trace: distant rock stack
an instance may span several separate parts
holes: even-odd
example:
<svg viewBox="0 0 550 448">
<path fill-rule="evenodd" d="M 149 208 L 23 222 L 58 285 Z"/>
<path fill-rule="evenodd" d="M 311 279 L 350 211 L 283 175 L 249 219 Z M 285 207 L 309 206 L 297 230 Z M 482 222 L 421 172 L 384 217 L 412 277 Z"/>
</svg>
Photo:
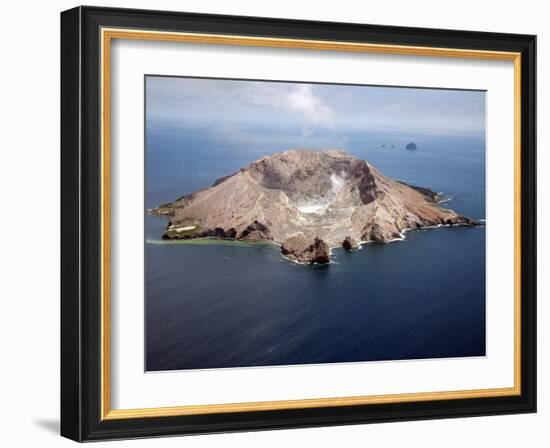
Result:
<svg viewBox="0 0 550 448">
<path fill-rule="evenodd" d="M 406 144 L 406 149 L 411 150 L 416 150 L 417 148 L 416 144 L 413 142 Z"/>
</svg>

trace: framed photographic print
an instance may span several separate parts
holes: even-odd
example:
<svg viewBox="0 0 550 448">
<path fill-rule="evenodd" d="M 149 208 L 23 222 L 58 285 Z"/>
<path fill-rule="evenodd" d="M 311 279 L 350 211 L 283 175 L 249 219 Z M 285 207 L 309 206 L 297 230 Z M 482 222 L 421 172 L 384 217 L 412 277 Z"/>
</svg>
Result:
<svg viewBox="0 0 550 448">
<path fill-rule="evenodd" d="M 80 7 L 61 13 L 62 322 L 61 435 L 79 441 L 530 412 L 536 411 L 535 36 L 88 7 Z"/>
</svg>

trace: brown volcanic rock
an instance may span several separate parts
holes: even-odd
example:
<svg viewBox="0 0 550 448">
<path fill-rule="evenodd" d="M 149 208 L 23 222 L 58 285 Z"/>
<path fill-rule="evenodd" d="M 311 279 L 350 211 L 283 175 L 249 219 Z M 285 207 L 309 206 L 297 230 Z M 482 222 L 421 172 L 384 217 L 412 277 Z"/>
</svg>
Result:
<svg viewBox="0 0 550 448">
<path fill-rule="evenodd" d="M 431 190 L 421 187 L 413 187 L 385 176 L 367 162 L 354 157 L 341 150 L 316 151 L 292 150 L 271 155 L 255 161 L 233 174 L 220 179 L 211 187 L 197 191 L 154 209 L 153 213 L 170 218 L 170 224 L 163 238 L 196 238 L 204 235 L 222 238 L 235 238 L 253 241 L 273 241 L 281 244 L 299 234 L 311 243 L 317 238 L 331 247 L 340 246 L 347 237 L 356 241 L 384 243 L 401 237 L 404 230 L 445 225 L 473 225 L 477 223 L 437 204 L 438 196 Z"/>
<path fill-rule="evenodd" d="M 249 241 L 269 241 L 273 240 L 273 238 L 268 227 L 256 220 L 255 220 L 240 233 L 239 239 Z"/>
<path fill-rule="evenodd" d="M 324 264 L 330 262 L 330 248 L 324 241 L 316 237 L 313 240 L 309 239 L 302 235 L 297 235 L 288 239 L 282 244 L 281 249 L 282 254 L 295 261 L 316 264 Z"/>
<path fill-rule="evenodd" d="M 346 237 L 342 243 L 342 247 L 346 250 L 349 251 L 353 251 L 358 249 L 359 247 L 358 243 L 351 237 L 350 236 L 346 236 Z"/>
</svg>

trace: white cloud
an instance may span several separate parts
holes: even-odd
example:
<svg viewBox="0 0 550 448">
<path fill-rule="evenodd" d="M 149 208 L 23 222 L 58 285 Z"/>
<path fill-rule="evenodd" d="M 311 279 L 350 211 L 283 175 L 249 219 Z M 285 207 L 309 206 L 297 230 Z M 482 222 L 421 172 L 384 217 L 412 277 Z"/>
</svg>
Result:
<svg viewBox="0 0 550 448">
<path fill-rule="evenodd" d="M 330 131 L 335 137 L 342 131 L 361 131 L 439 134 L 454 133 L 483 133 L 485 129 L 485 93 L 476 91 L 460 91 L 428 89 L 368 87 L 260 81 L 243 81 L 189 78 L 148 77 L 147 82 L 147 118 L 152 121 L 177 124 L 188 127 L 206 125 L 213 129 L 225 123 L 231 123 L 249 127 L 261 124 L 265 127 L 295 129 L 302 128 L 302 137 L 309 137 Z"/>
<path fill-rule="evenodd" d="M 244 84 L 232 90 L 229 94 L 230 99 L 228 103 L 234 106 L 238 105 L 246 108 L 261 109 L 269 113 L 279 114 L 282 112 L 295 120 L 302 127 L 304 135 L 312 135 L 315 128 L 323 128 L 334 130 L 336 115 L 333 110 L 320 96 L 316 94 L 310 85 L 300 85 L 283 83 L 277 84 L 267 82 L 255 82 L 248 84 Z"/>
<path fill-rule="evenodd" d="M 301 114 L 307 125 L 319 126 L 325 128 L 334 129 L 335 118 L 335 114 L 331 108 L 325 104 L 319 96 L 315 95 L 310 85 L 300 85 L 299 87 L 288 94 L 286 98 L 289 110 Z"/>
<path fill-rule="evenodd" d="M 392 103 L 388 103 L 381 106 L 380 111 L 382 113 L 393 114 L 397 113 L 406 112 L 408 109 L 408 104 L 401 102 L 394 102 Z"/>
<path fill-rule="evenodd" d="M 151 116 L 174 119 L 179 116 L 188 116 L 189 118 L 225 116 L 244 116 L 251 113 L 257 117 L 263 117 L 267 120 L 279 117 L 295 122 L 303 128 L 304 134 L 312 134 L 313 130 L 320 128 L 334 130 L 337 115 L 321 96 L 316 93 L 311 85 L 287 83 L 257 82 L 242 82 L 179 78 L 149 78 L 148 83 L 148 94 Z"/>
</svg>

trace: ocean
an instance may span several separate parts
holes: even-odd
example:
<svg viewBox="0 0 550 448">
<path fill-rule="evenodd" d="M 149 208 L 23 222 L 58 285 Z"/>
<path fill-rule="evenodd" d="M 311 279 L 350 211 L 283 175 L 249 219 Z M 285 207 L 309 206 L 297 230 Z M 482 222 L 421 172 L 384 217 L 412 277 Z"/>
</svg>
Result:
<svg viewBox="0 0 550 448">
<path fill-rule="evenodd" d="M 148 371 L 262 366 L 480 356 L 485 356 L 485 227 L 463 228 L 444 228 L 407 232 L 405 240 L 382 245 L 364 245 L 358 252 L 348 253 L 341 249 L 333 249 L 334 262 L 327 266 L 301 266 L 282 259 L 278 248 L 272 245 L 212 241 L 162 242 L 161 237 L 166 222 L 164 218 L 145 215 L 145 312 L 146 367 Z M 336 141 L 329 136 L 300 136 L 295 143 L 275 133 L 256 129 L 249 136 L 232 134 L 220 139 L 206 130 L 155 126 L 147 129 L 145 207 L 152 208 L 198 189 L 208 187 L 217 179 L 233 172 L 264 155 L 295 148 L 324 149 L 337 147 L 369 162 L 387 176 L 444 193 L 450 199 L 444 205 L 465 216 L 477 219 L 485 219 L 485 140 L 472 136 L 413 136 L 387 133 L 353 132 Z M 405 150 L 405 144 L 416 142 L 418 150 Z"/>
</svg>

